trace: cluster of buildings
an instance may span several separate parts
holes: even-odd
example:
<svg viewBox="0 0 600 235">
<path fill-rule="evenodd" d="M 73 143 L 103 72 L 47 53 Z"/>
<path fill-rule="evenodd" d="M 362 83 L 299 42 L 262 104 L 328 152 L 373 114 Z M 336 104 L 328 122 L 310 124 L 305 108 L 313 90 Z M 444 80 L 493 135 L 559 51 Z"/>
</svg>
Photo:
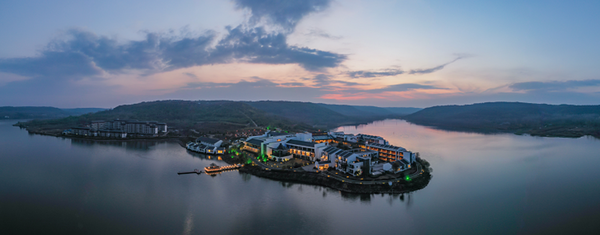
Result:
<svg viewBox="0 0 600 235">
<path fill-rule="evenodd" d="M 198 137 L 194 142 L 190 142 L 186 144 L 186 148 L 191 151 L 202 153 L 211 154 L 216 154 L 220 155 L 225 154 L 226 150 L 224 147 L 220 147 L 223 142 L 224 141 L 216 139 L 205 137 Z"/>
<path fill-rule="evenodd" d="M 109 121 L 99 120 L 93 121 L 88 125 L 81 127 L 76 127 L 63 131 L 63 134 L 68 135 L 86 136 L 95 137 L 117 138 L 138 137 L 155 137 L 162 133 L 167 133 L 167 124 L 155 121 L 122 120 L 116 119 L 118 120 Z"/>
<path fill-rule="evenodd" d="M 273 161 L 286 161 L 295 157 L 312 161 L 318 169 L 323 170 L 332 167 L 340 171 L 356 176 L 365 175 L 377 175 L 387 172 L 399 172 L 411 168 L 416 159 L 416 154 L 401 147 L 390 145 L 388 141 L 381 137 L 363 134 L 354 135 L 341 132 L 315 133 L 299 133 L 293 134 L 268 131 L 262 135 L 249 137 L 245 140 L 243 149 L 260 155 L 264 155 Z"/>
</svg>

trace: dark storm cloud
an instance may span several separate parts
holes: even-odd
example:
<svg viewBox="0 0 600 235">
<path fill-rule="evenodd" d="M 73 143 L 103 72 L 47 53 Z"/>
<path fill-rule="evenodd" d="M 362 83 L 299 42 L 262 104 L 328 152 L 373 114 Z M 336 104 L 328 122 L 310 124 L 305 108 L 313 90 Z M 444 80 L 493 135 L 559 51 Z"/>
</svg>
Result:
<svg viewBox="0 0 600 235">
<path fill-rule="evenodd" d="M 571 80 L 567 81 L 559 81 L 537 82 L 528 82 L 514 83 L 508 86 L 512 89 L 516 91 L 564 91 L 571 88 L 587 87 L 592 86 L 600 86 L 600 80 Z"/>
<path fill-rule="evenodd" d="M 251 11 L 252 15 L 250 19 L 252 23 L 257 23 L 264 19 L 273 24 L 278 25 L 289 31 L 293 31 L 295 27 L 301 19 L 310 13 L 322 11 L 330 5 L 331 0 L 234 0 L 238 9 L 247 9 Z"/>
</svg>

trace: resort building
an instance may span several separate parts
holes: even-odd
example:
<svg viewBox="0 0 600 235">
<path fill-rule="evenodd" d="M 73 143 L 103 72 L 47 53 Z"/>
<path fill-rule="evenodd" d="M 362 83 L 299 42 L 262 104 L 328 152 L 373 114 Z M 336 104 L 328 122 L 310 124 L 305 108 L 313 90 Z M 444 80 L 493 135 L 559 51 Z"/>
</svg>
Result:
<svg viewBox="0 0 600 235">
<path fill-rule="evenodd" d="M 314 133 L 312 134 L 313 142 L 318 143 L 328 143 L 328 144 L 333 142 L 335 138 L 327 133 Z"/>
<path fill-rule="evenodd" d="M 125 131 L 119 130 L 98 130 L 97 132 L 97 136 L 111 138 L 125 138 L 127 137 L 127 133 Z"/>
<path fill-rule="evenodd" d="M 220 147 L 220 145 L 224 142 L 221 140 L 212 138 L 204 137 L 199 137 L 194 141 L 196 142 L 203 145 L 215 147 Z"/>
<path fill-rule="evenodd" d="M 317 159 L 316 156 L 321 156 L 321 152 L 327 145 L 327 143 L 318 143 L 310 142 L 299 140 L 292 139 L 288 141 L 287 140 L 286 144 L 293 156 L 314 161 Z"/>
<path fill-rule="evenodd" d="M 269 148 L 269 149 L 267 154 L 269 159 L 279 162 L 287 161 L 291 159 L 292 159 L 293 155 L 289 152 L 289 149 L 285 147 L 283 143 L 278 143 L 278 146 L 275 148 Z"/>
<path fill-rule="evenodd" d="M 245 145 L 244 145 L 243 149 L 251 152 L 263 155 L 267 155 L 271 149 L 279 147 L 278 143 L 282 143 L 286 142 L 289 138 L 298 138 L 294 134 L 274 132 L 272 131 L 268 131 L 264 134 L 259 136 L 253 136 L 249 137 L 244 141 Z M 300 135 L 300 136 L 304 138 L 306 136 Z"/>
<path fill-rule="evenodd" d="M 404 148 L 391 145 L 383 144 L 368 143 L 364 146 L 368 150 L 377 151 L 379 154 L 379 158 L 381 161 L 392 162 L 398 161 L 404 159 L 410 163 L 415 162 L 415 154 L 409 151 Z"/>
<path fill-rule="evenodd" d="M 379 136 L 370 135 L 364 134 L 358 134 L 358 138 L 364 141 L 365 143 L 370 144 L 380 144 L 385 145 L 389 144 L 389 142 L 383 138 Z"/>
<path fill-rule="evenodd" d="M 315 163 L 315 167 L 320 170 L 324 170 L 333 168 L 345 173 L 357 176 L 365 174 L 369 175 L 374 174 L 381 174 L 385 172 L 397 172 L 409 169 L 416 158 L 415 154 L 401 147 L 389 145 L 387 140 L 382 137 L 364 134 L 353 135 L 341 132 L 317 133 L 300 133 L 294 134 L 280 133 L 267 131 L 265 134 L 258 136 L 252 136 L 245 140 L 243 149 L 261 155 L 265 155 L 270 159 L 276 161 L 286 161 L 294 157 L 309 160 Z"/>
<path fill-rule="evenodd" d="M 111 121 L 95 120 L 85 127 L 76 127 L 64 132 L 66 134 L 70 134 L 86 136 L 117 138 L 136 137 L 156 137 L 160 133 L 167 133 L 167 124 L 154 121 L 123 120 L 117 120 L 119 119 Z"/>
<path fill-rule="evenodd" d="M 209 154 L 223 154 L 227 151 L 224 147 L 220 147 L 223 142 L 224 141 L 216 139 L 212 138 L 204 137 L 199 137 L 193 142 L 191 142 L 186 145 L 186 148 L 192 151 Z"/>
<path fill-rule="evenodd" d="M 80 136 L 90 136 L 91 132 L 91 128 L 87 127 L 73 127 L 72 129 L 71 127 L 72 133 L 72 134 Z"/>
</svg>

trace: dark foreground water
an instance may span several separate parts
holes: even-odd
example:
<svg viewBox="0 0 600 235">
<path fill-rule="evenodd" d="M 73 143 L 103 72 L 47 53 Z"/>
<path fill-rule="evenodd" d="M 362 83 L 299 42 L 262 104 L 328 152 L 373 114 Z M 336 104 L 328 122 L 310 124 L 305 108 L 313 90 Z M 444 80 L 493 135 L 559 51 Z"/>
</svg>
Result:
<svg viewBox="0 0 600 235">
<path fill-rule="evenodd" d="M 214 177 L 203 175 L 177 175 L 176 172 L 200 169 L 216 161 L 197 154 L 191 154 L 175 143 L 125 142 L 105 144 L 33 135 L 10 125 L 15 121 L 0 121 L 0 234 L 520 234 L 560 234 L 593 233 L 600 231 L 600 142 L 592 138 L 544 138 L 510 135 L 487 135 L 441 131 L 413 125 L 397 120 L 388 120 L 363 126 L 338 128 L 349 133 L 366 133 L 384 136 L 392 143 L 420 153 L 433 167 L 433 177 L 427 188 L 405 195 L 346 195 L 321 187 L 277 182 L 231 171 Z"/>
</svg>

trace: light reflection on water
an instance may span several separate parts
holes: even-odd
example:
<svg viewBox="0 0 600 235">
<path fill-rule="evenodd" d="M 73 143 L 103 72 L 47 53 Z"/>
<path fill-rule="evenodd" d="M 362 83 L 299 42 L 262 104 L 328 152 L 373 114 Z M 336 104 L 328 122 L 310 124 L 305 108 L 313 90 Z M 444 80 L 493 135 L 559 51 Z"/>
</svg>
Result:
<svg viewBox="0 0 600 235">
<path fill-rule="evenodd" d="M 599 229 L 595 222 L 600 220 L 600 186 L 598 182 L 600 142 L 592 138 L 543 138 L 505 134 L 493 135 L 441 131 L 414 125 L 398 120 L 387 120 L 363 126 L 338 128 L 348 133 L 366 133 L 383 136 L 392 143 L 420 153 L 434 167 L 433 178 L 426 188 L 406 195 L 367 195 L 345 194 L 328 188 L 268 180 L 233 171 L 212 177 L 205 175 L 177 175 L 176 172 L 203 168 L 211 163 L 223 164 L 200 154 L 190 153 L 176 143 L 160 142 L 121 142 L 101 143 L 33 135 L 0 121 L 0 226 L 0 234 L 21 233 L 66 233 L 197 234 L 355 234 L 359 233 L 464 234 L 563 233 L 583 232 L 587 229 Z"/>
</svg>

